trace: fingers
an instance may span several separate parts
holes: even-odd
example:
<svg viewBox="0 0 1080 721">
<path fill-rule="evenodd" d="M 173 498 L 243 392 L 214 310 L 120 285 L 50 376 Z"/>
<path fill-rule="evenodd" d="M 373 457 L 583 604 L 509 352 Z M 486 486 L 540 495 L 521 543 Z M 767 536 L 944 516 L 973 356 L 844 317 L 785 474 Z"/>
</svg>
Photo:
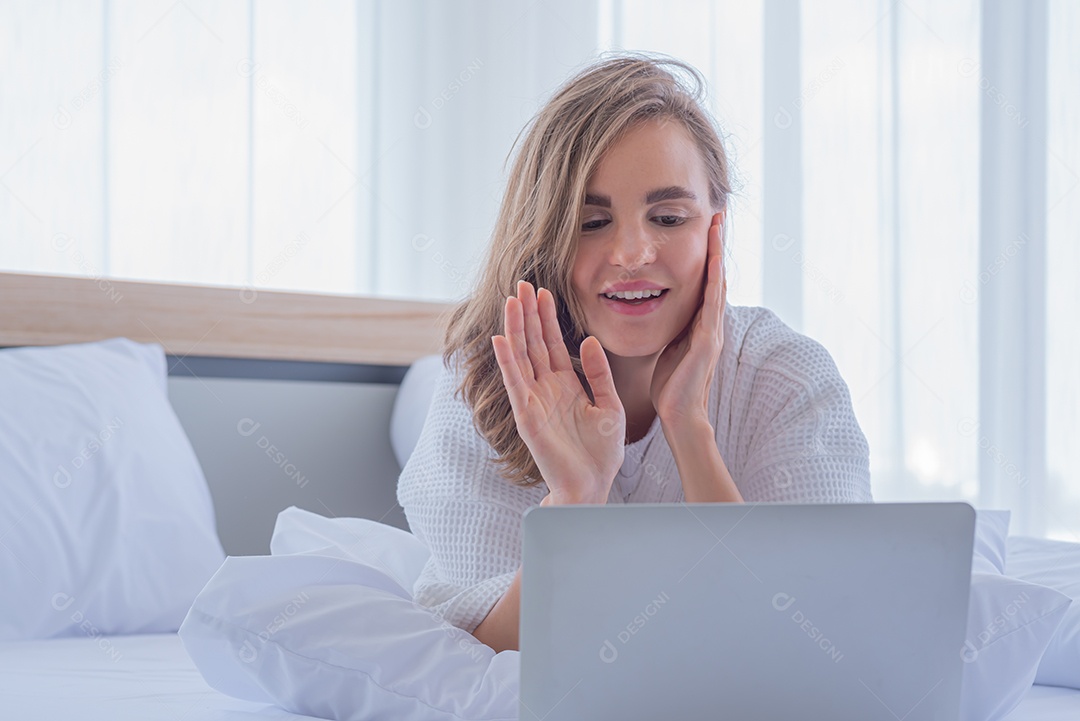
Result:
<svg viewBox="0 0 1080 721">
<path fill-rule="evenodd" d="M 538 309 L 538 303 L 532 284 L 523 280 L 519 280 L 517 286 L 518 299 L 522 305 L 524 320 L 524 334 L 526 342 L 527 353 L 534 370 L 534 376 L 539 377 L 543 372 L 551 370 L 548 350 L 545 341 Z"/>
<path fill-rule="evenodd" d="M 555 299 L 549 290 L 542 288 L 534 294 L 532 284 L 522 280 L 517 283 L 518 295 L 507 298 L 504 310 L 505 336 L 493 336 L 492 341 L 497 361 L 503 373 L 504 383 L 512 394 L 511 401 L 521 398 L 522 407 L 536 381 L 544 374 L 557 371 L 573 371 L 573 365 L 564 341 L 558 320 Z M 606 357 L 596 341 L 604 368 L 610 376 Z M 580 384 L 575 381 L 574 387 L 583 394 Z"/>
<path fill-rule="evenodd" d="M 596 336 L 588 336 L 582 343 L 580 349 L 580 355 L 584 372 L 593 392 L 594 401 L 596 406 L 605 409 L 616 409 L 621 408 L 621 402 L 617 393 L 608 361 L 602 346 Z"/>
<path fill-rule="evenodd" d="M 722 260 L 722 214 L 714 214 L 707 235 L 707 253 L 704 283 L 701 292 L 698 308 L 687 325 L 668 345 L 676 346 L 704 336 L 706 343 L 703 348 L 714 345 L 711 339 L 720 338 L 722 330 L 722 322 L 726 291 Z M 697 341 L 693 341 L 693 347 L 697 347 Z"/>
<path fill-rule="evenodd" d="M 710 229 L 709 245 L 708 252 L 710 257 L 722 255 L 723 217 L 720 213 L 714 216 L 714 221 Z M 713 234 L 713 228 L 717 230 Z"/>
<path fill-rule="evenodd" d="M 717 247 L 716 255 L 717 285 L 717 291 L 719 294 L 719 323 L 723 322 L 724 309 L 726 305 L 726 293 L 727 289 L 726 278 L 726 268 L 723 261 L 724 246 L 726 242 L 725 237 L 723 221 L 723 216 L 721 216 L 717 231 L 717 237 L 716 241 Z"/>
<path fill-rule="evenodd" d="M 528 387 L 543 373 L 550 370 L 573 370 L 559 327 L 553 294 L 545 289 L 540 289 L 539 295 L 534 294 L 531 283 L 523 280 L 517 283 L 518 296 L 508 296 L 504 308 L 504 336 L 493 336 L 492 341 L 497 360 L 503 372 L 504 383 L 508 389 Z"/>
<path fill-rule="evenodd" d="M 543 329 L 543 336 L 551 362 L 551 369 L 557 371 L 571 371 L 573 368 L 569 354 L 564 341 L 558 321 L 555 300 L 553 295 L 548 289 L 540 288 L 537 294 L 537 299 L 541 324 Z"/>
<path fill-rule="evenodd" d="M 530 382 L 535 380 L 533 366 L 529 358 L 524 330 L 525 324 L 523 310 L 520 300 L 516 297 L 509 295 L 504 308 L 504 333 L 509 345 L 510 356 L 517 368 L 522 381 Z"/>
<path fill-rule="evenodd" d="M 516 414 L 520 413 L 525 407 L 527 400 L 527 391 L 519 364 L 515 358 L 508 339 L 504 336 L 492 336 L 492 342 L 494 351 L 511 404 Z"/>
<path fill-rule="evenodd" d="M 720 256 L 719 252 L 720 244 L 720 226 L 714 223 L 709 230 L 707 268 L 707 281 L 704 312 L 705 322 L 708 328 L 714 328 L 718 317 L 720 284 L 719 271 Z"/>
</svg>

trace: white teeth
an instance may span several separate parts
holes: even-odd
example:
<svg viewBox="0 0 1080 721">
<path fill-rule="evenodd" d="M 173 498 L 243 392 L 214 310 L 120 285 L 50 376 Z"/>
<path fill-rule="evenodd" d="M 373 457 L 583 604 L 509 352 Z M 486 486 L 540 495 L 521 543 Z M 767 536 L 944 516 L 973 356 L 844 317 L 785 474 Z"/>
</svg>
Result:
<svg viewBox="0 0 1080 721">
<path fill-rule="evenodd" d="M 627 291 L 622 291 L 604 294 L 611 299 L 639 299 L 647 297 L 655 297 L 660 295 L 664 291 L 661 289 L 651 289 L 649 290 Z"/>
</svg>

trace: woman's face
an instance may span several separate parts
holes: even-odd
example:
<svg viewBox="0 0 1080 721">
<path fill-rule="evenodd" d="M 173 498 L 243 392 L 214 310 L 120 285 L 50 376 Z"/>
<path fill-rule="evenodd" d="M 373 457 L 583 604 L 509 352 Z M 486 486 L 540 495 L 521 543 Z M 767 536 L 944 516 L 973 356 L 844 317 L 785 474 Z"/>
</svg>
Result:
<svg viewBox="0 0 1080 721">
<path fill-rule="evenodd" d="M 705 277 L 708 229 L 712 218 L 706 173 L 701 155 L 689 132 L 679 122 L 649 121 L 627 132 L 603 157 L 587 184 L 571 284 L 584 311 L 587 333 L 595 335 L 607 352 L 624 357 L 650 356 L 659 353 L 692 319 L 700 304 Z M 629 302 L 609 299 L 605 293 L 620 290 L 664 290 L 658 298 Z"/>
</svg>

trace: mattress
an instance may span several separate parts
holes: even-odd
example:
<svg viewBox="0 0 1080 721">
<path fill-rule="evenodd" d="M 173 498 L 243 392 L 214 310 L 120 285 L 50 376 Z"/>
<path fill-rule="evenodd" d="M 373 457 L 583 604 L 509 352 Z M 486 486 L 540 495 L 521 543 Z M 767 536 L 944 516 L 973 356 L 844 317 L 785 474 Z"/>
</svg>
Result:
<svg viewBox="0 0 1080 721">
<path fill-rule="evenodd" d="M 187 721 L 236 721 L 253 718 L 308 719 L 313 717 L 292 714 L 276 707 L 234 699 L 208 687 L 189 658 L 176 634 L 86 637 L 0 643 L 0 718 L 49 721 L 67 719 L 107 719 L 111 721 L 147 721 L 153 719 L 171 719 Z"/>
<path fill-rule="evenodd" d="M 70 719 L 109 719 L 113 721 L 145 721 L 149 719 L 173 719 L 187 721 L 236 721 L 258 717 L 285 719 L 312 719 L 271 706 L 233 699 L 207 686 L 174 633 L 149 635 L 78 638 L 0 643 L 0 718 L 66 721 Z M 1007 721 L 1077 721 L 1080 717 L 1080 690 L 1035 685 L 1018 708 L 1007 717 Z"/>
</svg>

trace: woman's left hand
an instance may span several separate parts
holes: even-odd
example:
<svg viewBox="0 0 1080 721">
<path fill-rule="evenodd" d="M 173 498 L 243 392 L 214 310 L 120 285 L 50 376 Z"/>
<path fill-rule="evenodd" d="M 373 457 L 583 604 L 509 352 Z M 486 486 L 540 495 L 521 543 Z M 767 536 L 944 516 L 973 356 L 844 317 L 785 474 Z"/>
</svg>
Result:
<svg viewBox="0 0 1080 721">
<path fill-rule="evenodd" d="M 650 391 L 652 403 L 664 425 L 674 427 L 702 420 L 708 421 L 707 407 L 710 388 L 724 343 L 723 319 L 726 306 L 726 280 L 722 260 L 722 230 L 723 214 L 715 214 L 709 227 L 705 286 L 701 302 L 692 320 L 662 351 L 653 372 Z"/>
</svg>

